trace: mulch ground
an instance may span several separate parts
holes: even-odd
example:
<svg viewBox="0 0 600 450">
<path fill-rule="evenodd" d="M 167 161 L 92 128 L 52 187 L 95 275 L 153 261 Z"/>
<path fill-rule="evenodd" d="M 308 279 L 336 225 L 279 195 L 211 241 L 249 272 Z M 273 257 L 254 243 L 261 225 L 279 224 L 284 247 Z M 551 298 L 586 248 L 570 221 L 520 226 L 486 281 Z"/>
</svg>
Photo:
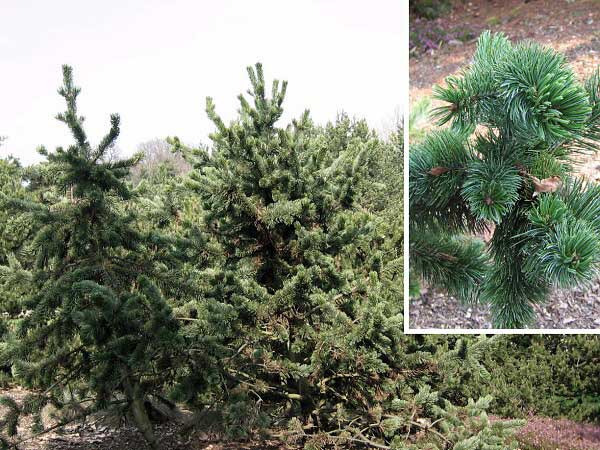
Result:
<svg viewBox="0 0 600 450">
<path fill-rule="evenodd" d="M 56 433 L 33 440 L 18 448 L 24 450 L 150 450 L 150 448 L 136 429 L 125 426 L 119 428 L 99 427 L 79 425 L 71 427 L 62 435 Z M 208 437 L 204 437 L 200 434 L 182 434 L 179 426 L 172 424 L 155 426 L 155 432 L 159 440 L 160 448 L 166 450 L 260 450 L 293 449 L 283 443 L 272 441 L 222 442 Z"/>
<path fill-rule="evenodd" d="M 134 427 L 127 426 L 115 427 L 89 419 L 86 423 L 75 423 L 67 427 L 60 432 L 56 431 L 36 437 L 19 445 L 19 450 L 149 450 L 148 446 Z M 600 425 L 580 423 L 562 419 L 551 419 L 531 415 L 527 420 L 527 424 L 520 429 L 516 437 L 523 449 L 540 450 L 600 450 Z M 200 432 L 183 432 L 182 425 L 172 424 L 155 425 L 155 431 L 159 439 L 161 449 L 170 450 L 299 450 L 299 447 L 291 447 L 279 441 L 274 440 L 230 441 L 225 442 Z M 20 388 L 0 389 L 0 395 L 9 396 L 20 404 L 27 392 Z M 30 423 L 26 422 L 20 426 L 19 433 L 27 433 Z M 5 412 L 0 406 L 0 416 Z M 492 416 L 492 420 L 500 420 L 500 418 Z"/>
<path fill-rule="evenodd" d="M 113 426 L 92 417 L 85 422 L 76 422 L 61 429 L 37 436 L 30 434 L 31 421 L 26 419 L 21 422 L 18 429 L 20 439 L 29 438 L 18 444 L 18 450 L 151 450 L 142 436 L 134 427 L 125 425 L 119 426 Z M 161 450 L 274 450 L 278 449 L 299 450 L 277 440 L 261 439 L 255 439 L 244 441 L 224 441 L 216 436 L 205 433 L 185 431 L 182 424 L 171 422 L 155 426 L 155 433 L 159 441 Z M 7 396 L 13 398 L 19 405 L 29 391 L 17 387 L 8 389 L 0 389 L 0 396 Z M 4 408 L 0 406 L 0 417 L 5 413 Z M 50 419 L 44 426 L 51 426 Z"/>
<path fill-rule="evenodd" d="M 481 0 L 477 1 L 456 1 L 452 12 L 433 22 L 432 26 L 450 30 L 460 26 L 473 30 L 477 36 L 482 30 L 503 31 L 511 40 L 532 39 L 565 53 L 577 76 L 582 80 L 590 76 L 600 64 L 600 0 L 534 0 L 526 2 L 522 0 Z M 484 305 L 469 306 L 460 304 L 456 299 L 436 290 L 424 290 L 421 296 L 410 301 L 410 328 L 470 329 L 475 328 L 491 328 L 489 309 Z M 579 328 L 600 329 L 600 279 L 588 289 L 556 290 L 545 305 L 536 305 L 537 321 L 531 328 Z M 454 40 L 451 44 L 443 44 L 437 49 L 413 55 L 410 61 L 410 99 L 411 103 L 430 96 L 433 84 L 442 84 L 446 76 L 456 73 L 469 62 L 475 48 L 476 39 L 463 43 Z M 600 154 L 585 157 L 578 161 L 578 173 L 589 180 L 600 181 Z M 431 107 L 438 106 L 434 100 Z"/>
<path fill-rule="evenodd" d="M 459 27 L 471 29 L 478 35 L 482 30 L 502 31 L 513 41 L 531 39 L 565 53 L 579 78 L 589 77 L 600 63 L 600 0 L 533 0 L 526 2 L 522 0 L 479 0 L 477 1 L 456 1 L 451 13 L 433 22 L 432 26 L 450 30 Z M 430 96 L 432 85 L 442 83 L 445 77 L 454 73 L 470 61 L 475 48 L 476 39 L 469 42 L 446 44 L 435 50 L 431 50 L 426 53 L 411 57 L 410 64 L 410 103 L 424 96 Z"/>
<path fill-rule="evenodd" d="M 442 291 L 433 289 L 424 289 L 419 298 L 411 298 L 409 310 L 411 329 L 435 328 L 440 329 L 461 329 L 492 328 L 490 311 L 488 306 L 484 304 L 474 305 L 466 305 Z M 555 329 L 600 329 L 600 281 L 593 284 L 591 288 L 578 288 L 571 290 L 557 290 L 552 293 L 548 302 L 542 305 L 534 305 L 537 320 L 528 328 Z"/>
<path fill-rule="evenodd" d="M 150 450 L 150 448 L 136 429 L 128 426 L 116 428 L 80 424 L 68 427 L 63 433 L 52 433 L 32 440 L 19 445 L 19 450 Z M 157 425 L 154 430 L 159 440 L 160 448 L 166 450 L 267 450 L 286 449 L 293 450 L 294 448 L 278 441 L 266 440 L 241 441 L 237 442 L 224 442 L 205 436 L 200 433 L 186 434 L 181 432 L 181 427 L 173 424 Z"/>
</svg>

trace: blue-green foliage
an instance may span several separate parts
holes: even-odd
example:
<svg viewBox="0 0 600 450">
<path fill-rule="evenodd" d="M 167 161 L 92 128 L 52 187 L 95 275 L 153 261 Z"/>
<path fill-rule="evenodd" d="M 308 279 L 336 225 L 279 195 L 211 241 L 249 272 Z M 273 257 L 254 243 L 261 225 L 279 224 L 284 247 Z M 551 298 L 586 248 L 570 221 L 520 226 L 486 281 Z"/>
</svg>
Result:
<svg viewBox="0 0 600 450">
<path fill-rule="evenodd" d="M 111 115 L 111 129 L 96 147 L 90 144 L 83 128 L 83 118 L 78 115 L 76 100 L 80 90 L 73 85 L 71 67 L 63 66 L 64 83 L 59 92 L 66 102 L 67 110 L 56 117 L 70 128 L 75 142 L 68 148 L 57 148 L 55 152 L 40 150 L 47 160 L 47 171 L 43 179 L 51 194 L 36 202 L 32 196 L 11 196 L 2 194 L 2 208 L 18 214 L 28 214 L 35 226 L 29 246 L 33 255 L 28 290 L 12 302 L 11 311 L 15 324 L 0 354 L 2 364 L 11 366 L 16 380 L 28 387 L 43 390 L 48 399 L 64 410 L 91 411 L 119 404 L 132 413 L 138 426 L 151 445 L 157 445 L 144 406 L 146 399 L 162 386 L 173 368 L 158 370 L 158 365 L 168 352 L 169 357 L 176 355 L 180 340 L 177 323 L 172 315 L 171 308 L 150 280 L 155 271 L 152 261 L 145 257 L 145 236 L 136 229 L 131 215 L 123 212 L 123 203 L 131 198 L 131 192 L 124 179 L 139 157 L 106 163 L 103 158 L 119 134 L 119 116 Z M 14 262 L 9 271 L 15 276 L 21 268 Z M 9 412 L 29 412 L 39 415 L 40 411 L 13 410 Z"/>
<path fill-rule="evenodd" d="M 597 150 L 600 137 L 598 106 L 600 79 L 597 73 L 584 84 L 578 82 L 563 55 L 533 42 L 510 43 L 504 35 L 486 32 L 481 35 L 473 60 L 460 74 L 446 78 L 446 87 L 434 87 L 434 96 L 447 103 L 433 110 L 439 124 L 450 124 L 450 128 L 432 132 L 410 154 L 410 176 L 411 234 L 415 234 L 413 266 L 425 268 L 418 260 L 428 253 L 427 272 L 419 269 L 420 275 L 430 282 L 448 284 L 451 291 L 469 300 L 480 298 L 490 304 L 495 325 L 502 327 L 525 327 L 534 321 L 532 303 L 544 301 L 551 287 L 571 287 L 589 282 L 596 276 L 600 254 L 598 237 L 600 199 L 597 188 L 573 179 L 572 155 L 583 150 Z M 434 234 L 464 232 L 478 234 L 486 229 L 493 232 L 487 251 L 473 255 L 472 265 L 479 264 L 480 273 L 474 286 L 472 277 L 464 276 L 465 261 L 457 257 L 456 277 L 451 276 L 448 267 L 444 279 L 430 276 L 437 271 L 431 265 L 448 266 L 448 257 L 435 261 L 436 255 L 427 249 L 439 244 Z M 470 283 L 475 289 L 459 288 L 462 283 Z M 457 246 L 451 256 L 466 251 Z"/>
<path fill-rule="evenodd" d="M 209 99 L 206 110 L 216 126 L 210 147 L 189 148 L 174 137 L 168 142 L 194 165 L 189 173 L 176 172 L 168 160 L 139 167 L 138 158 L 116 161 L 103 156 L 118 134 L 118 117 L 112 117 L 112 130 L 97 148 L 88 143 L 75 107 L 76 92 L 67 67 L 63 91 L 69 108 L 61 117 L 74 133 L 75 146 L 47 154 L 47 162 L 30 169 L 24 198 L 2 197 L 5 207 L 30 214 L 34 235 L 25 245 L 32 253 L 3 267 L 12 281 L 25 287 L 11 301 L 0 302 L 13 320 L 5 328 L 0 353 L 15 382 L 35 390 L 22 403 L 6 399 L 0 436 L 8 442 L 21 416 L 33 415 L 36 432 L 43 429 L 40 411 L 48 403 L 59 409 L 61 424 L 100 410 L 132 419 L 149 443 L 157 447 L 151 420 L 160 411 L 182 404 L 198 413 L 188 426 L 241 439 L 269 428 L 287 441 L 303 443 L 306 448 L 368 447 L 442 450 L 451 445 L 461 448 L 511 446 L 509 436 L 517 423 L 492 423 L 484 413 L 489 400 L 471 401 L 455 394 L 465 379 L 488 380 L 489 373 L 479 360 L 494 347 L 494 339 L 459 340 L 403 335 L 402 236 L 402 128 L 394 129 L 389 139 L 382 139 L 363 122 L 341 114 L 336 121 L 319 127 L 307 112 L 286 126 L 279 126 L 286 85 L 275 82 L 268 95 L 261 65 L 249 69 L 250 97 L 240 97 L 240 115 L 226 125 Z M 476 266 L 464 268 L 468 276 L 478 277 Z"/>
</svg>

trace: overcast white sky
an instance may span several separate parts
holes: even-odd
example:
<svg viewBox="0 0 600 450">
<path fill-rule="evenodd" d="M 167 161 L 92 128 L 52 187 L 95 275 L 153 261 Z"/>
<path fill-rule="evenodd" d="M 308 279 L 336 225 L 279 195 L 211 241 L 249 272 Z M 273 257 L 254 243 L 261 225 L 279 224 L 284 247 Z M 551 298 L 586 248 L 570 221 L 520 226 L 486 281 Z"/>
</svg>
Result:
<svg viewBox="0 0 600 450">
<path fill-rule="evenodd" d="M 0 150 L 0 157 L 11 153 L 27 164 L 40 159 L 35 150 L 41 143 L 49 149 L 72 143 L 68 131 L 54 116 L 65 109 L 62 100 L 56 91 L 61 82 L 61 64 L 73 65 L 76 84 L 82 88 L 79 100 L 79 112 L 86 117 L 86 130 L 94 145 L 108 129 L 110 113 L 120 113 L 122 130 L 118 145 L 126 155 L 132 153 L 139 143 L 156 137 L 177 136 L 190 143 L 206 142 L 213 128 L 204 111 L 205 96 L 213 96 L 218 112 L 226 122 L 234 118 L 238 105 L 236 96 L 248 88 L 246 66 L 262 61 L 268 84 L 274 78 L 289 80 L 284 121 L 310 107 L 313 118 L 319 122 L 331 121 L 340 110 L 368 119 L 372 127 L 381 129 L 390 121 L 396 109 L 402 107 L 407 68 L 404 53 L 408 9 L 406 0 L 195 0 L 113 0 L 95 1 L 55 0 L 51 1 L 0 0 L 0 134 L 9 137 Z"/>
</svg>

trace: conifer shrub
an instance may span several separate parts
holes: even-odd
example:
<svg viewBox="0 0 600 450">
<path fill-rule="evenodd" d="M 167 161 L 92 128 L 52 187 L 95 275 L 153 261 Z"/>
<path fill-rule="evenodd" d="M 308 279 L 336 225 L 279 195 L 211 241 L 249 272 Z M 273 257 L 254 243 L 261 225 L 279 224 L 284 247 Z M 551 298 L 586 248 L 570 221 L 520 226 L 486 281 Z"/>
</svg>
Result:
<svg viewBox="0 0 600 450">
<path fill-rule="evenodd" d="M 311 449 L 356 446 L 383 448 L 445 448 L 451 443 L 460 448 L 503 448 L 518 422 L 491 424 L 484 412 L 490 398 L 453 407 L 441 394 L 461 371 L 469 371 L 476 378 L 486 374 L 477 357 L 493 343 L 485 338 L 471 346 L 461 341 L 453 348 L 436 348 L 438 340 L 403 336 L 400 238 L 401 214 L 391 220 L 390 211 L 401 212 L 401 133 L 386 146 L 360 122 L 352 125 L 346 116 L 323 129 L 315 126 L 307 112 L 283 129 L 277 126 L 287 85 L 274 80 L 271 90 L 267 90 L 261 65 L 249 69 L 250 99 L 240 96 L 239 117 L 227 125 L 217 114 L 211 99 L 207 99 L 207 112 L 215 124 L 212 151 L 188 148 L 175 139 L 170 141 L 194 163 L 188 185 L 204 205 L 204 229 L 223 251 L 218 264 L 203 271 L 205 290 L 202 298 L 191 299 L 177 308 L 177 314 L 187 318 L 186 332 L 197 343 L 212 344 L 194 353 L 193 367 L 203 368 L 217 364 L 218 370 L 203 373 L 191 370 L 176 392 L 178 398 L 206 411 L 199 415 L 198 426 L 206 428 L 208 420 L 237 437 L 258 428 L 287 429 L 277 435 Z M 385 198 L 372 196 L 367 186 L 388 194 Z"/>
<path fill-rule="evenodd" d="M 30 285 L 30 277 L 28 272 L 30 256 L 26 245 L 30 241 L 34 228 L 30 214 L 24 213 L 15 213 L 7 209 L 0 209 L 0 296 L 3 300 L 0 304 L 1 323 L 0 342 L 4 341 L 12 324 L 10 317 L 14 312 L 15 304 L 21 296 L 28 292 Z M 0 159 L 0 194 L 8 194 L 24 200 L 32 198 L 32 194 L 22 186 L 25 179 L 25 170 L 15 158 L 9 156 L 5 159 Z M 2 371 L 5 376 L 10 372 L 8 366 L 3 366 Z"/>
<path fill-rule="evenodd" d="M 8 263 L 9 255 L 19 254 L 23 249 L 24 244 L 28 241 L 31 233 L 31 222 L 26 214 L 12 214 L 7 209 L 0 211 L 0 264 L 4 265 Z M 17 159 L 13 157 L 9 157 L 5 159 L 0 159 L 0 192 L 6 193 L 10 193 L 21 198 L 25 198 L 30 195 L 22 185 L 22 181 L 25 175 L 25 171 Z"/>
<path fill-rule="evenodd" d="M 482 359 L 482 364 L 495 375 L 482 384 L 466 379 L 460 388 L 460 395 L 465 397 L 489 394 L 494 397 L 490 411 L 497 416 L 526 418 L 530 414 L 555 418 L 565 418 L 582 422 L 600 423 L 600 389 L 596 381 L 600 375 L 600 365 L 598 359 L 600 348 L 600 341 L 596 336 L 580 335 L 565 336 L 555 335 L 506 336 L 499 340 L 494 352 L 486 353 Z"/>
<path fill-rule="evenodd" d="M 410 2 L 410 12 L 416 16 L 431 20 L 439 17 L 450 12 L 452 7 L 451 0 L 414 0 Z"/>
<path fill-rule="evenodd" d="M 531 324 L 534 318 L 533 304 L 545 301 L 551 288 L 583 286 L 597 275 L 600 252 L 600 187 L 584 182 L 576 176 L 574 164 L 577 154 L 598 150 L 600 139 L 600 76 L 598 71 L 583 84 L 578 82 L 563 55 L 533 42 L 510 43 L 504 34 L 481 34 L 472 63 L 458 75 L 447 77 L 445 86 L 434 87 L 434 97 L 446 103 L 433 111 L 439 125 L 450 125 L 429 134 L 410 154 L 411 268 L 414 276 L 447 288 L 448 292 L 465 301 L 481 300 L 490 304 L 495 327 L 518 328 Z M 487 231 L 492 236 L 488 244 L 476 237 Z"/>
<path fill-rule="evenodd" d="M 54 194 L 36 202 L 26 198 L 1 196 L 3 210 L 28 213 L 36 227 L 31 246 L 34 256 L 29 289 L 12 308 L 17 323 L 1 347 L 0 362 L 11 365 L 15 380 L 34 391 L 20 406 L 7 397 L 2 400 L 9 410 L 1 425 L 7 435 L 14 435 L 21 415 L 34 414 L 34 430 L 41 431 L 41 409 L 50 403 L 60 410 L 65 421 L 102 409 L 119 409 L 130 416 L 151 446 L 157 446 L 149 416 L 149 397 L 157 395 L 174 370 L 170 364 L 181 340 L 171 308 L 151 280 L 154 268 L 144 256 L 145 236 L 133 227 L 133 218 L 121 207 L 131 194 L 124 178 L 138 157 L 105 163 L 102 158 L 113 145 L 119 134 L 119 116 L 111 115 L 111 129 L 96 147 L 91 145 L 83 128 L 83 118 L 78 115 L 76 100 L 80 90 L 73 83 L 71 67 L 63 66 L 63 87 L 59 91 L 68 108 L 56 118 L 68 126 L 74 138 L 73 145 L 50 152 L 41 147 L 40 153 L 46 157 L 50 186 Z"/>
</svg>

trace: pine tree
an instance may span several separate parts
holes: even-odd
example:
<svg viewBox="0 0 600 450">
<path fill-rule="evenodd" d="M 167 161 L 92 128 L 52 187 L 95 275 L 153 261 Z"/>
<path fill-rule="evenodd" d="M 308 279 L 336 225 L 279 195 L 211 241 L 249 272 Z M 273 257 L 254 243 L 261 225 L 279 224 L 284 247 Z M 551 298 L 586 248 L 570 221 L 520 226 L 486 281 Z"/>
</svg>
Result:
<svg viewBox="0 0 600 450">
<path fill-rule="evenodd" d="M 551 288 L 584 285 L 597 275 L 600 255 L 600 187 L 585 183 L 576 177 L 572 162 L 578 153 L 597 150 L 600 139 L 600 76 L 598 71 L 583 85 L 577 82 L 563 55 L 532 42 L 523 42 L 512 45 L 504 35 L 485 32 L 480 38 L 472 63 L 457 76 L 447 77 L 445 87 L 434 87 L 434 97 L 447 103 L 433 111 L 439 123 L 450 127 L 430 133 L 410 154 L 411 268 L 413 274 L 433 284 L 445 286 L 449 293 L 467 301 L 479 299 L 490 304 L 495 327 L 526 327 L 534 318 L 533 304 L 545 301 Z M 486 229 L 493 234 L 488 246 L 476 237 Z"/>
<path fill-rule="evenodd" d="M 196 152 L 199 159 L 189 184 L 203 201 L 205 227 L 223 250 L 222 268 L 211 269 L 205 275 L 212 279 L 207 305 L 197 304 L 192 311 L 218 311 L 228 326 L 213 325 L 231 352 L 223 369 L 229 388 L 240 400 L 229 399 L 233 423 L 260 416 L 247 413 L 257 399 L 277 407 L 289 402 L 288 408 L 303 416 L 326 406 L 314 402 L 319 389 L 310 379 L 329 358 L 316 352 L 315 344 L 327 334 L 335 335 L 349 325 L 359 294 L 369 279 L 348 269 L 361 245 L 368 245 L 374 230 L 370 216 L 351 211 L 362 160 L 372 142 L 365 144 L 356 140 L 334 154 L 320 142 L 307 113 L 284 130 L 274 126 L 281 115 L 286 83 L 274 82 L 271 99 L 267 97 L 261 65 L 254 70 L 249 70 L 252 87 L 253 105 L 240 95 L 240 119 L 227 127 L 216 114 L 211 99 L 207 103 L 207 112 L 218 129 L 211 137 L 214 143 L 209 159 L 205 152 Z M 244 367 L 241 373 L 234 367 Z"/>
<path fill-rule="evenodd" d="M 41 428 L 40 409 L 50 402 L 62 411 L 61 420 L 65 422 L 101 409 L 113 408 L 128 413 L 151 446 L 158 448 L 148 414 L 149 398 L 158 398 L 164 383 L 176 368 L 172 361 L 179 344 L 178 325 L 160 292 L 151 281 L 155 268 L 148 262 L 145 238 L 133 225 L 135 217 L 125 212 L 124 204 L 130 199 L 131 193 L 124 180 L 139 157 L 109 162 L 103 160 L 119 135 L 119 116 L 112 114 L 110 131 L 95 148 L 90 144 L 83 127 L 83 118 L 78 115 L 76 101 L 80 90 L 73 83 L 71 67 L 63 66 L 63 84 L 59 91 L 68 108 L 56 118 L 70 127 L 75 143 L 66 149 L 59 147 L 52 154 L 41 147 L 40 153 L 47 158 L 55 195 L 43 202 L 2 196 L 3 207 L 13 211 L 24 211 L 31 215 L 37 227 L 31 245 L 35 252 L 35 264 L 32 270 L 32 294 L 24 296 L 18 304 L 19 321 L 2 349 L 1 362 L 12 365 L 13 372 L 20 383 L 36 390 L 20 407 L 6 398 L 3 402 L 11 407 L 2 425 L 8 435 L 14 434 L 20 415 L 34 413 L 37 430 Z"/>
<path fill-rule="evenodd" d="M 0 348 L 4 343 L 16 323 L 15 316 L 19 310 L 18 305 L 23 297 L 32 293 L 31 274 L 29 270 L 32 266 L 33 260 L 28 244 L 33 236 L 36 225 L 31 214 L 24 212 L 20 213 L 0 208 L 0 299 Z M 27 172 L 15 158 L 10 156 L 5 159 L 0 159 L 0 195 L 8 195 L 25 200 L 34 198 L 34 193 L 25 188 L 24 184 L 27 179 Z M 10 364 L 2 364 L 0 375 L 0 380 L 5 381 L 11 380 Z"/>
<path fill-rule="evenodd" d="M 484 383 L 479 383 L 474 380 L 465 379 L 461 386 L 462 394 L 466 396 L 478 396 L 484 393 L 495 396 L 490 409 L 497 415 L 504 417 L 525 417 L 533 411 L 539 416 L 559 418 L 565 417 L 577 421 L 600 423 L 600 388 L 596 380 L 600 374 L 600 365 L 597 358 L 600 353 L 600 339 L 596 336 L 582 335 L 512 335 L 503 337 L 495 347 L 495 351 L 484 355 L 482 363 L 495 374 Z"/>
<path fill-rule="evenodd" d="M 29 216 L 21 214 L 17 215 L 12 214 L 8 211 L 4 210 L 0 212 L 0 264 L 6 264 L 10 254 L 19 253 L 23 248 L 24 244 L 28 241 L 31 231 L 31 221 Z M 7 195 L 10 195 L 24 199 L 31 196 L 22 185 L 25 177 L 25 172 L 19 161 L 10 156 L 5 159 L 0 159 L 0 192 Z"/>
<path fill-rule="evenodd" d="M 285 128 L 278 127 L 286 85 L 275 81 L 268 97 L 261 64 L 249 69 L 252 103 L 241 95 L 239 117 L 228 125 L 218 116 L 210 98 L 206 110 L 216 126 L 212 150 L 187 148 L 175 139 L 171 140 L 180 150 L 196 161 L 187 184 L 202 201 L 204 228 L 223 252 L 199 277 L 205 279 L 203 295 L 178 307 L 178 315 L 186 319 L 185 335 L 195 336 L 191 341 L 192 365 L 176 390 L 177 398 L 205 408 L 198 421 L 203 428 L 216 423 L 236 437 L 257 429 L 288 427 L 279 437 L 303 441 L 307 450 L 358 445 L 381 448 L 442 449 L 450 442 L 458 444 L 486 430 L 477 445 L 506 442 L 501 433 L 482 421 L 464 426 L 459 418 L 465 409 L 446 409 L 443 393 L 454 385 L 458 372 L 471 370 L 476 377 L 485 373 L 477 358 L 492 342 L 484 339 L 472 346 L 462 343 L 436 351 L 436 338 L 416 338 L 402 335 L 402 257 L 398 250 L 401 222 L 389 212 L 401 210 L 401 158 L 399 140 L 384 144 L 360 122 L 351 122 L 345 115 L 323 129 L 312 124 L 307 112 Z M 466 406 L 474 418 L 484 413 L 482 404 Z M 371 195 L 370 188 L 390 194 L 386 200 Z M 449 416 L 455 421 L 445 426 Z"/>
</svg>

